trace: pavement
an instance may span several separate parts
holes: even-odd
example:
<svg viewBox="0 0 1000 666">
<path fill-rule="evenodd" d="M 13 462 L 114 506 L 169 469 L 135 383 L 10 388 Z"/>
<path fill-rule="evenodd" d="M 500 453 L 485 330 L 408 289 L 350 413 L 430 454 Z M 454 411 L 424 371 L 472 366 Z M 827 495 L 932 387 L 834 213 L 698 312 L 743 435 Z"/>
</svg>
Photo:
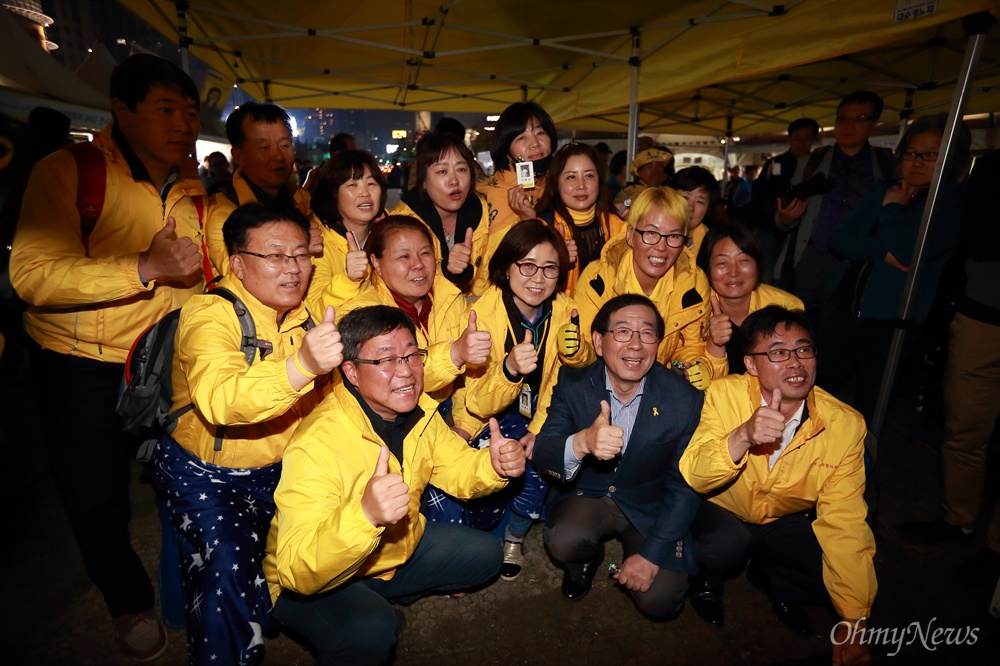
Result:
<svg viewBox="0 0 1000 666">
<path fill-rule="evenodd" d="M 513 582 L 500 581 L 458 599 L 432 596 L 403 609 L 408 621 L 398 640 L 396 663 L 401 665 L 496 664 L 602 664 L 817 665 L 830 663 L 829 631 L 836 620 L 827 608 L 809 609 L 821 636 L 806 638 L 794 634 L 776 620 L 763 593 L 749 585 L 743 574 L 727 583 L 725 597 L 726 625 L 720 630 L 706 625 L 688 606 L 674 622 L 656 623 L 642 617 L 612 578 L 600 573 L 589 595 L 574 603 L 560 597 L 561 570 L 547 557 L 537 525 L 526 538 L 526 570 Z M 966 562 L 984 548 L 983 528 L 972 542 L 955 545 L 915 546 L 901 539 L 896 525 L 937 515 L 940 487 L 936 440 L 940 433 L 903 398 L 894 403 L 880 448 L 874 521 L 879 591 L 870 626 L 888 629 L 871 648 L 875 664 L 952 664 L 963 666 L 1000 664 L 1000 622 L 986 613 L 994 584 L 972 580 Z M 47 469 L 31 397 L 29 372 L 6 369 L 0 385 L 0 442 L 8 467 L 7 482 L 0 492 L 9 513 L 9 533 L 0 557 L 5 602 L 0 605 L 0 657 L 5 664 L 114 666 L 134 663 L 118 654 L 106 608 L 86 574 Z M 142 481 L 142 466 L 133 467 L 133 543 L 154 580 L 159 567 L 160 529 L 152 488 Z M 308 650 L 286 635 L 267 640 L 264 664 L 288 666 L 314 663 Z M 185 663 L 185 632 L 169 630 L 169 648 L 156 665 Z M 991 456 L 990 485 L 980 522 L 984 528 L 1000 489 L 997 455 Z M 621 548 L 612 542 L 607 549 L 606 562 L 621 562 Z"/>
</svg>

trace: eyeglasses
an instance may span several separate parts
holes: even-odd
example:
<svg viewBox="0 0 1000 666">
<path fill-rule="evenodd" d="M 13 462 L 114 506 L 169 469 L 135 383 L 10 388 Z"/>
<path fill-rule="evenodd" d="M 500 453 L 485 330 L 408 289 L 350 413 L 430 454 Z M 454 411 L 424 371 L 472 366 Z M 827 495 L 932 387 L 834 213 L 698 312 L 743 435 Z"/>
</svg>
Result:
<svg viewBox="0 0 1000 666">
<path fill-rule="evenodd" d="M 837 115 L 834 121 L 839 124 L 860 124 L 874 121 L 874 117 L 865 115 L 857 116 L 845 116 Z"/>
<path fill-rule="evenodd" d="M 677 233 L 663 234 L 649 229 L 641 231 L 636 229 L 635 232 L 639 234 L 644 244 L 654 246 L 658 244 L 661 239 L 665 239 L 668 247 L 675 248 L 683 247 L 687 239 L 686 235 Z"/>
<path fill-rule="evenodd" d="M 816 350 L 815 346 L 807 345 L 792 350 L 788 349 L 773 349 L 763 352 L 749 353 L 745 355 L 756 356 L 762 355 L 767 356 L 768 360 L 774 363 L 779 363 L 784 362 L 790 359 L 793 352 L 798 359 L 810 359 L 816 357 Z"/>
<path fill-rule="evenodd" d="M 247 251 L 238 251 L 239 254 L 254 256 L 263 259 L 268 267 L 274 269 L 280 269 L 285 267 L 290 261 L 294 261 L 300 268 L 303 268 L 311 263 L 311 254 L 305 253 L 291 255 L 280 253 L 263 254 Z"/>
<path fill-rule="evenodd" d="M 651 329 L 633 330 L 626 327 L 620 327 L 604 332 L 609 333 L 613 336 L 614 340 L 620 343 L 628 343 L 633 339 L 634 335 L 638 334 L 640 341 L 645 344 L 653 344 L 659 342 L 659 335 L 656 331 Z"/>
<path fill-rule="evenodd" d="M 417 349 L 419 350 L 405 356 L 389 356 L 379 359 L 363 359 L 361 358 L 353 359 L 353 362 L 359 364 L 365 364 L 377 366 L 380 371 L 387 372 L 395 371 L 398 367 L 404 363 L 409 367 L 423 367 L 425 358 L 429 352 L 425 349 Z"/>
<path fill-rule="evenodd" d="M 919 158 L 921 161 L 933 163 L 937 160 L 939 152 L 925 152 L 905 151 L 900 154 L 903 161 L 912 161 Z"/>
<path fill-rule="evenodd" d="M 541 269 L 543 276 L 548 279 L 555 279 L 559 277 L 560 269 L 559 265 L 547 265 L 543 267 L 530 262 L 514 262 L 522 276 L 527 277 L 532 277 Z"/>
</svg>

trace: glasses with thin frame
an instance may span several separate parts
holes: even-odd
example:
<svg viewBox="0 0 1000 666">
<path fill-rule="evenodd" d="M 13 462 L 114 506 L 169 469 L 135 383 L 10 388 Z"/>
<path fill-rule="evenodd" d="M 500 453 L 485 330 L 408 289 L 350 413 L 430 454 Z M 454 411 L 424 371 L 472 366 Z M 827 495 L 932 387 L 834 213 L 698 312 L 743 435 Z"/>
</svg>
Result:
<svg viewBox="0 0 1000 666">
<path fill-rule="evenodd" d="M 409 367 L 424 366 L 424 361 L 428 353 L 427 349 L 419 349 L 410 354 L 403 356 L 392 355 L 378 359 L 366 359 L 358 358 L 353 360 L 354 363 L 361 364 L 373 365 L 383 372 L 390 372 L 394 371 L 404 363 Z"/>
<path fill-rule="evenodd" d="M 559 265 L 550 265 L 542 266 L 526 261 L 514 262 L 522 276 L 527 277 L 532 277 L 541 269 L 543 276 L 548 279 L 555 279 L 559 277 L 560 269 Z"/>
<path fill-rule="evenodd" d="M 748 353 L 749 356 L 767 356 L 768 360 L 775 363 L 785 362 L 790 359 L 793 352 L 798 359 L 811 359 L 816 357 L 816 347 L 812 345 L 807 345 L 794 349 L 773 349 L 762 352 Z"/>
<path fill-rule="evenodd" d="M 311 255 L 308 253 L 303 253 L 292 255 L 277 253 L 263 254 L 244 250 L 237 253 L 240 254 L 262 258 L 268 267 L 274 269 L 281 269 L 288 265 L 288 263 L 293 261 L 297 264 L 299 268 L 304 268 L 311 264 Z"/>
<path fill-rule="evenodd" d="M 631 341 L 636 334 L 638 334 L 640 341 L 645 344 L 653 344 L 659 342 L 659 336 L 656 330 L 650 329 L 635 330 L 625 327 L 618 327 L 605 332 L 611 334 L 614 340 L 620 343 L 627 343 Z"/>
<path fill-rule="evenodd" d="M 865 115 L 857 116 L 848 116 L 836 115 L 835 122 L 839 124 L 860 124 L 874 121 L 874 117 Z"/>
<path fill-rule="evenodd" d="M 932 163 L 937 161 L 939 153 L 937 152 L 927 152 L 905 151 L 900 154 L 903 161 L 912 161 L 919 158 L 922 161 Z"/>
<path fill-rule="evenodd" d="M 665 240 L 668 247 L 675 248 L 683 247 L 687 239 L 686 235 L 679 233 L 675 233 L 663 234 L 651 229 L 641 230 L 635 229 L 635 233 L 639 234 L 644 244 L 651 246 L 657 245 L 661 239 Z"/>
</svg>

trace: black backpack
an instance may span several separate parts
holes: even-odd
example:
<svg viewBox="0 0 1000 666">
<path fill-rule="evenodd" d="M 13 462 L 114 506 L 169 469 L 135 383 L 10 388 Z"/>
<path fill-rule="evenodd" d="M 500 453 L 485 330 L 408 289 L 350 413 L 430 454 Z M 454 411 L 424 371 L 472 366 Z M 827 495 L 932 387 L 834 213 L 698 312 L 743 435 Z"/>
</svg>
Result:
<svg viewBox="0 0 1000 666">
<path fill-rule="evenodd" d="M 142 462 L 148 461 L 159 439 L 173 431 L 180 416 L 194 408 L 192 403 L 173 412 L 172 363 L 174 355 L 174 344 L 180 313 L 179 308 L 170 312 L 140 335 L 132 345 L 125 364 L 125 371 L 116 410 L 124 430 L 143 441 L 136 456 Z M 239 320 L 242 334 L 241 349 L 245 354 L 248 365 L 253 363 L 258 348 L 262 360 L 272 351 L 272 343 L 257 339 L 255 324 L 245 304 L 233 292 L 216 286 L 210 293 L 224 298 L 232 304 Z M 217 432 L 215 448 L 221 451 L 222 427 Z M 309 319 L 305 328 L 311 328 Z"/>
</svg>

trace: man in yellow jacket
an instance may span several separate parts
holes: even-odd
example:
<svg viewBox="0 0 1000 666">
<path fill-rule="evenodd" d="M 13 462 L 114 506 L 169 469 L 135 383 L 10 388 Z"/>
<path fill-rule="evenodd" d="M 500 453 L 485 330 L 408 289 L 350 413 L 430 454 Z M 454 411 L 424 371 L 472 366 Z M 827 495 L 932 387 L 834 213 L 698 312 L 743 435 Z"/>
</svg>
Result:
<svg viewBox="0 0 1000 666">
<path fill-rule="evenodd" d="M 354 310 L 339 322 L 344 348 L 343 381 L 301 424 L 285 453 L 282 475 L 275 494 L 277 510 L 269 533 L 264 571 L 275 601 L 274 615 L 280 623 L 309 641 L 317 653 L 317 663 L 373 664 L 386 662 L 394 647 L 398 620 L 389 602 L 410 603 L 425 595 L 472 588 L 497 575 L 502 559 L 500 544 L 492 535 L 456 524 L 428 523 L 420 511 L 420 497 L 429 482 L 462 499 L 485 495 L 506 486 L 506 479 L 524 473 L 525 455 L 519 442 L 502 438 L 495 420 L 489 450 L 471 449 L 438 415 L 436 402 L 422 394 L 424 350 L 417 348 L 412 320 L 399 308 L 378 305 Z"/>
<path fill-rule="evenodd" d="M 154 590 L 139 558 L 131 546 L 129 531 L 129 464 L 137 445 L 121 428 L 115 410 L 126 358 L 135 336 L 203 289 L 200 218 L 206 190 L 192 168 L 191 178 L 180 170 L 193 151 L 199 128 L 197 87 L 183 71 L 163 58 L 142 54 L 129 57 L 115 69 L 110 80 L 112 123 L 92 142 L 105 177 L 103 191 L 80 192 L 76 158 L 65 150 L 57 151 L 36 165 L 26 190 L 9 266 L 15 290 L 30 306 L 24 317 L 25 328 L 33 343 L 30 352 L 49 464 L 90 577 L 102 593 L 114 622 L 120 647 L 127 656 L 148 662 L 166 649 L 166 633 L 152 613 Z M 91 232 L 86 233 L 77 204 L 79 194 L 104 201 Z"/>
<path fill-rule="evenodd" d="M 271 601 L 262 575 L 265 537 L 274 510 L 273 493 L 279 478 L 283 451 L 297 425 L 322 399 L 317 384 L 340 363 L 342 347 L 331 307 L 313 328 L 303 300 L 312 267 L 308 246 L 309 221 L 295 213 L 282 213 L 252 203 L 236 209 L 223 226 L 232 270 L 218 285 L 238 297 L 253 320 L 256 336 L 255 358 L 249 365 L 242 346 L 243 328 L 231 301 L 210 293 L 193 297 L 182 309 L 178 323 L 173 364 L 173 412 L 181 414 L 171 435 L 161 439 L 153 454 L 153 483 L 166 508 L 176 535 L 184 581 L 189 664 L 253 663 L 262 650 L 261 632 L 271 627 Z"/>
<path fill-rule="evenodd" d="M 865 520 L 864 421 L 856 411 L 815 386 L 816 361 L 810 324 L 805 314 L 771 305 L 748 316 L 741 327 L 747 341 L 744 359 L 748 373 L 715 380 L 707 390 L 701 421 L 680 461 L 680 472 L 693 489 L 708 496 L 693 524 L 701 573 L 689 593 L 693 606 L 711 625 L 722 626 L 721 589 L 722 577 L 740 569 L 749 557 L 764 576 L 774 610 L 782 621 L 804 635 L 813 631 L 802 604 L 831 602 L 843 620 L 830 632 L 835 664 L 863 664 L 871 660 L 861 638 L 877 589 L 873 561 L 875 550 L 874 538 Z"/>
</svg>

